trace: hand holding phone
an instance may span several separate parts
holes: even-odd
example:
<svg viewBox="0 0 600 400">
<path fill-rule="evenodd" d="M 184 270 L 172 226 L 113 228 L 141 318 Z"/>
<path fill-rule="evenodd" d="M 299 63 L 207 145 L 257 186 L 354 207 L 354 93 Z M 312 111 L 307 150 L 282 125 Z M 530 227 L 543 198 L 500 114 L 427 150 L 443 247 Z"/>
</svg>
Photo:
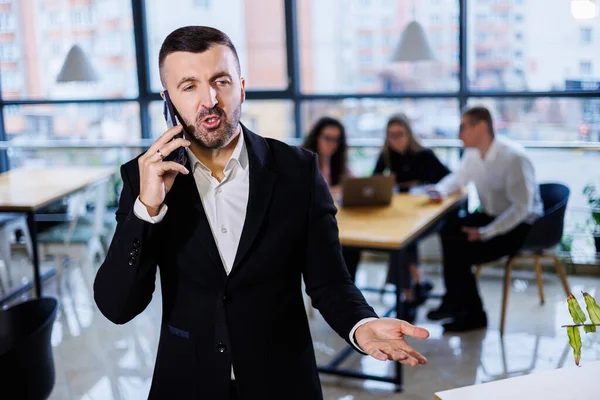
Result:
<svg viewBox="0 0 600 400">
<path fill-rule="evenodd" d="M 182 126 L 175 126 L 167 131 L 157 139 L 143 155 L 139 157 L 138 161 L 140 177 L 140 190 L 139 199 L 146 208 L 150 216 L 157 216 L 160 208 L 164 201 L 167 194 L 171 189 L 176 177 L 179 173 L 188 174 L 189 172 L 185 166 L 175 161 L 167 161 L 164 159 L 179 148 L 183 149 L 191 144 L 189 141 L 183 138 L 173 138 L 181 133 Z"/>
</svg>

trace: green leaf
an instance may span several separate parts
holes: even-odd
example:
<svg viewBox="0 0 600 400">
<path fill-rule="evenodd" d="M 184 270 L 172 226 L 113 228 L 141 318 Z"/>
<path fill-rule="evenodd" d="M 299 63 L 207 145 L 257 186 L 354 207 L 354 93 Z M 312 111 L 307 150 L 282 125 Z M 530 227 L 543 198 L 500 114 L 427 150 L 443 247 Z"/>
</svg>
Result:
<svg viewBox="0 0 600 400">
<path fill-rule="evenodd" d="M 596 332 L 596 326 L 592 325 L 585 325 L 584 328 L 585 333 L 591 333 Z"/>
<path fill-rule="evenodd" d="M 597 304 L 595 299 L 588 293 L 584 292 L 583 294 L 586 305 L 587 311 L 589 315 L 590 319 L 593 324 L 600 324 L 600 308 Z"/>
<path fill-rule="evenodd" d="M 575 324 L 581 324 L 585 323 L 586 319 L 586 315 L 582 310 L 576 298 L 571 294 L 569 294 L 568 301 L 568 308 L 571 315 Z"/>
<path fill-rule="evenodd" d="M 567 331 L 569 339 L 570 344 L 573 349 L 575 360 L 576 365 L 579 366 L 581 355 L 581 351 L 582 345 L 581 341 L 580 334 L 578 327 L 567 327 Z"/>
</svg>

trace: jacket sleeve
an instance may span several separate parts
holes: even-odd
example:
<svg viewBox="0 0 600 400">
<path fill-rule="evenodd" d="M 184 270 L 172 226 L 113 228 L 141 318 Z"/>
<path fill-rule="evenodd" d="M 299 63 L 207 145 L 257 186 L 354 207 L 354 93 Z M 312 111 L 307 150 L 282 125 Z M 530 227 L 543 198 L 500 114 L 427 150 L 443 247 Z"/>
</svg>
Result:
<svg viewBox="0 0 600 400">
<path fill-rule="evenodd" d="M 121 324 L 128 322 L 145 309 L 151 300 L 155 285 L 157 265 L 157 241 L 160 224 L 151 224 L 140 219 L 134 214 L 134 204 L 139 192 L 139 187 L 134 187 L 125 166 L 121 166 L 121 172 L 123 187 L 116 216 L 117 224 L 116 231 L 109 248 L 107 256 L 97 273 L 94 283 L 94 295 L 95 301 L 102 314 L 114 323 Z"/>
<path fill-rule="evenodd" d="M 310 297 L 315 308 L 319 310 L 329 325 L 343 338 L 350 344 L 349 337 L 352 329 L 361 319 L 377 316 L 352 281 L 345 264 L 339 239 L 339 234 L 335 215 L 337 211 L 327 186 L 318 169 L 317 159 L 313 156 L 313 161 L 311 181 L 312 183 L 309 215 L 306 264 L 303 273 L 307 293 Z"/>
</svg>

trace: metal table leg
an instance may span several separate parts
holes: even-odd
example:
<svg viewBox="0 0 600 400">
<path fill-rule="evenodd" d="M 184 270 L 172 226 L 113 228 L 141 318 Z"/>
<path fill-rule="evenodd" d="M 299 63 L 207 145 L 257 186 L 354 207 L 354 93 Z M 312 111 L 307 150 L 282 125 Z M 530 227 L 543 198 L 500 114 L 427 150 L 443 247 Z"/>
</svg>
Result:
<svg viewBox="0 0 600 400">
<path fill-rule="evenodd" d="M 32 245 L 34 274 L 34 283 L 35 291 L 37 298 L 41 297 L 42 291 L 39 257 L 38 249 L 37 234 L 35 216 L 34 211 L 27 212 L 27 222 L 31 239 Z"/>
</svg>

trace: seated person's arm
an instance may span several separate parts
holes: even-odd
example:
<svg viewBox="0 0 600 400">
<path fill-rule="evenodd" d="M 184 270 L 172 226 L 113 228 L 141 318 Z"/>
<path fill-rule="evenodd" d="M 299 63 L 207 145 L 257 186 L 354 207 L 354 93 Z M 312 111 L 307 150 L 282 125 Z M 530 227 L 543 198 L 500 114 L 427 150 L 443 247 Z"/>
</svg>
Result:
<svg viewBox="0 0 600 400">
<path fill-rule="evenodd" d="M 454 172 L 446 176 L 439 182 L 430 189 L 434 190 L 441 194 L 452 194 L 457 192 L 464 188 L 471 179 L 471 171 L 473 171 L 473 163 L 474 159 L 477 155 L 474 150 L 468 150 L 464 153 L 462 161 L 458 169 Z"/>
<path fill-rule="evenodd" d="M 504 212 L 498 216 L 488 225 L 479 229 L 480 236 L 482 240 L 487 240 L 491 238 L 508 232 L 526 220 L 532 210 L 538 186 L 535 180 L 534 167 L 528 159 L 522 157 L 515 160 L 511 165 L 511 169 L 506 177 L 507 198 L 511 201 L 511 206 Z"/>
</svg>

